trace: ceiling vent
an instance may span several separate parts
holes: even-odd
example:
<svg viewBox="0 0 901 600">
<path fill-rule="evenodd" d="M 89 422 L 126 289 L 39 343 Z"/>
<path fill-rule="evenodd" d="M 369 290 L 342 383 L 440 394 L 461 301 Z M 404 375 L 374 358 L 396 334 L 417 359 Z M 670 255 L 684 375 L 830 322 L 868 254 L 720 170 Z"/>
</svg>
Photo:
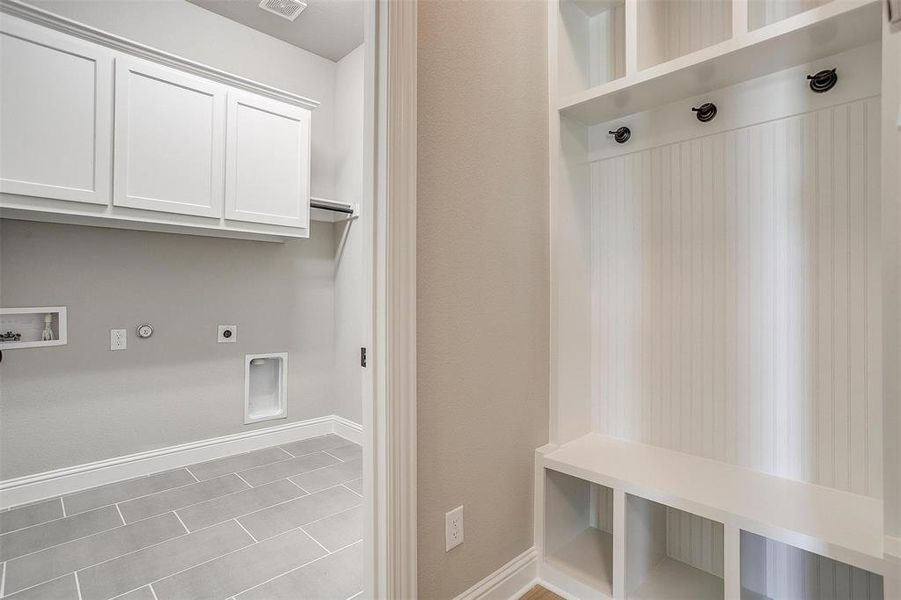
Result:
<svg viewBox="0 0 901 600">
<path fill-rule="evenodd" d="M 262 0 L 258 6 L 264 10 L 293 22 L 308 5 L 300 0 Z"/>
</svg>

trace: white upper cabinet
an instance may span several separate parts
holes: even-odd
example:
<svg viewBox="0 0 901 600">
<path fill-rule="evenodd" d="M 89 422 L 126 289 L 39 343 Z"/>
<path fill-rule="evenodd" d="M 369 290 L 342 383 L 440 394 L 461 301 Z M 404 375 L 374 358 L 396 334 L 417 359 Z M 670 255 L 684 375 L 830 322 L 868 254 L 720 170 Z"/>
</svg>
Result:
<svg viewBox="0 0 901 600">
<path fill-rule="evenodd" d="M 116 60 L 116 92 L 114 205 L 181 214 L 219 218 L 222 214 L 226 88 L 220 84 L 146 61 L 119 56 Z"/>
<path fill-rule="evenodd" d="M 304 108 L 290 105 L 253 94 L 231 89 L 228 93 L 228 106 L 226 178 L 226 219 L 267 224 L 307 228 L 309 223 L 311 126 L 311 112 Z"/>
<path fill-rule="evenodd" d="M 72 39 L 66 35 L 30 24 L 3 19 L 0 34 L 0 192 L 95 204 L 108 204 L 110 199 L 111 163 L 111 83 L 112 53 L 106 48 Z"/>
</svg>

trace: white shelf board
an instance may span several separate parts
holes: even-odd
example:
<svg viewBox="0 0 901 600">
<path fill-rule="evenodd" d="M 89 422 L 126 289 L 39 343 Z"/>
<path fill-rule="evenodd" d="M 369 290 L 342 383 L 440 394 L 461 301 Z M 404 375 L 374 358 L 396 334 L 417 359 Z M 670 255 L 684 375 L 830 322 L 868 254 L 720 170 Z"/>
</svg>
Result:
<svg viewBox="0 0 901 600">
<path fill-rule="evenodd" d="M 724 593 L 724 581 L 720 578 L 671 558 L 665 557 L 652 569 L 643 583 L 634 591 L 627 595 L 629 600 L 659 600 L 663 598 L 670 600 L 722 600 Z"/>
<path fill-rule="evenodd" d="M 570 442 L 539 458 L 544 467 L 616 489 L 774 539 L 797 547 L 876 572 L 883 572 L 883 500 L 770 475 L 713 460 L 598 434 L 591 433 Z"/>
<path fill-rule="evenodd" d="M 824 5 L 698 51 L 640 71 L 635 74 L 563 98 L 559 110 L 562 115 L 590 125 L 596 124 L 682 99 L 687 99 L 724 87 L 830 56 L 879 39 L 881 34 L 881 6 L 879 0 L 833 0 Z"/>
<path fill-rule="evenodd" d="M 555 568 L 580 581 L 594 590 L 608 596 L 612 596 L 612 576 L 613 544 L 612 535 L 593 527 L 588 527 L 559 549 L 546 557 L 546 561 Z"/>
</svg>

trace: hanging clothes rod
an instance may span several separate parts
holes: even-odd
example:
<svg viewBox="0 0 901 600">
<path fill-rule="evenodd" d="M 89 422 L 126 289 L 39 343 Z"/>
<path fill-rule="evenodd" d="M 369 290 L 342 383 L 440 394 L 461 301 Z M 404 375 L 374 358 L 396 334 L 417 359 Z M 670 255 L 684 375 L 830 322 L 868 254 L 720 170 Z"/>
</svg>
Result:
<svg viewBox="0 0 901 600">
<path fill-rule="evenodd" d="M 310 207 L 325 210 L 351 215 L 356 214 L 356 209 L 355 205 L 347 203 L 320 198 L 311 197 L 310 202 Z"/>
</svg>

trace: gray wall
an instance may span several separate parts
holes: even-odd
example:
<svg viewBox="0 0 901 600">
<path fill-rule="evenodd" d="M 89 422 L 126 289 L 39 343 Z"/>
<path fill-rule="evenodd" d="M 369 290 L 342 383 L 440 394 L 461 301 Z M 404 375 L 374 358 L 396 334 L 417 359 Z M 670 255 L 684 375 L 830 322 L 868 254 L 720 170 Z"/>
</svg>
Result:
<svg viewBox="0 0 901 600">
<path fill-rule="evenodd" d="M 548 225 L 548 127 L 546 72 L 546 3 L 527 0 L 475 2 L 427 0 L 419 2 L 418 39 L 418 177 L 417 200 L 418 471 L 419 597 L 428 600 L 451 598 L 532 546 L 533 451 L 548 440 L 548 359 L 549 297 Z M 465 507 L 465 542 L 447 554 L 444 548 L 444 513 L 462 503 Z"/>
<path fill-rule="evenodd" d="M 68 345 L 61 347 L 6 351 L 0 366 L 0 480 L 116 456 L 283 423 L 278 420 L 251 426 L 243 425 L 243 357 L 245 353 L 289 352 L 289 422 L 332 413 L 334 228 L 314 224 L 312 238 L 279 244 L 99 228 L 0 220 L 0 302 L 4 306 L 64 305 L 68 307 Z M 216 325 L 238 324 L 238 341 L 233 344 L 216 344 Z M 110 328 L 128 328 L 128 350 L 109 351 Z M 133 331 L 142 321 L 155 325 L 153 337 L 139 341 Z"/>
<path fill-rule="evenodd" d="M 0 238 L 0 306 L 67 305 L 69 312 L 69 345 L 59 348 L 6 351 L 0 370 L 0 480 L 286 422 L 281 420 L 243 426 L 243 357 L 245 353 L 289 351 L 289 421 L 337 413 L 359 422 L 361 397 L 344 388 L 340 410 L 335 401 L 336 375 L 347 389 L 351 376 L 359 377 L 358 356 L 347 351 L 336 355 L 335 278 L 342 280 L 338 320 L 344 346 L 359 347 L 359 327 L 347 298 L 359 277 L 360 260 L 335 262 L 342 250 L 335 233 L 343 227 L 314 221 L 311 239 L 279 244 L 2 220 Z M 362 117 L 362 79 L 359 98 L 342 99 L 340 112 L 334 90 L 340 74 L 337 64 L 264 35 L 181 0 L 87 0 L 76 2 L 37 0 L 37 5 L 95 27 L 323 102 L 313 113 L 312 194 L 334 198 L 360 165 L 359 152 L 348 160 L 346 147 L 338 148 L 335 132 L 338 115 L 346 132 L 337 138 L 347 146 L 355 126 L 362 144 L 362 123 L 354 125 L 349 119 Z M 224 345 L 215 342 L 216 324 L 238 324 L 238 343 Z M 128 328 L 128 351 L 109 352 L 109 328 Z M 341 85 L 348 90 L 362 74 L 353 67 L 360 50 L 345 58 Z M 157 328 L 152 339 L 136 340 L 134 327 L 147 320 Z M 361 252 L 358 242 L 350 254 Z"/>
</svg>

